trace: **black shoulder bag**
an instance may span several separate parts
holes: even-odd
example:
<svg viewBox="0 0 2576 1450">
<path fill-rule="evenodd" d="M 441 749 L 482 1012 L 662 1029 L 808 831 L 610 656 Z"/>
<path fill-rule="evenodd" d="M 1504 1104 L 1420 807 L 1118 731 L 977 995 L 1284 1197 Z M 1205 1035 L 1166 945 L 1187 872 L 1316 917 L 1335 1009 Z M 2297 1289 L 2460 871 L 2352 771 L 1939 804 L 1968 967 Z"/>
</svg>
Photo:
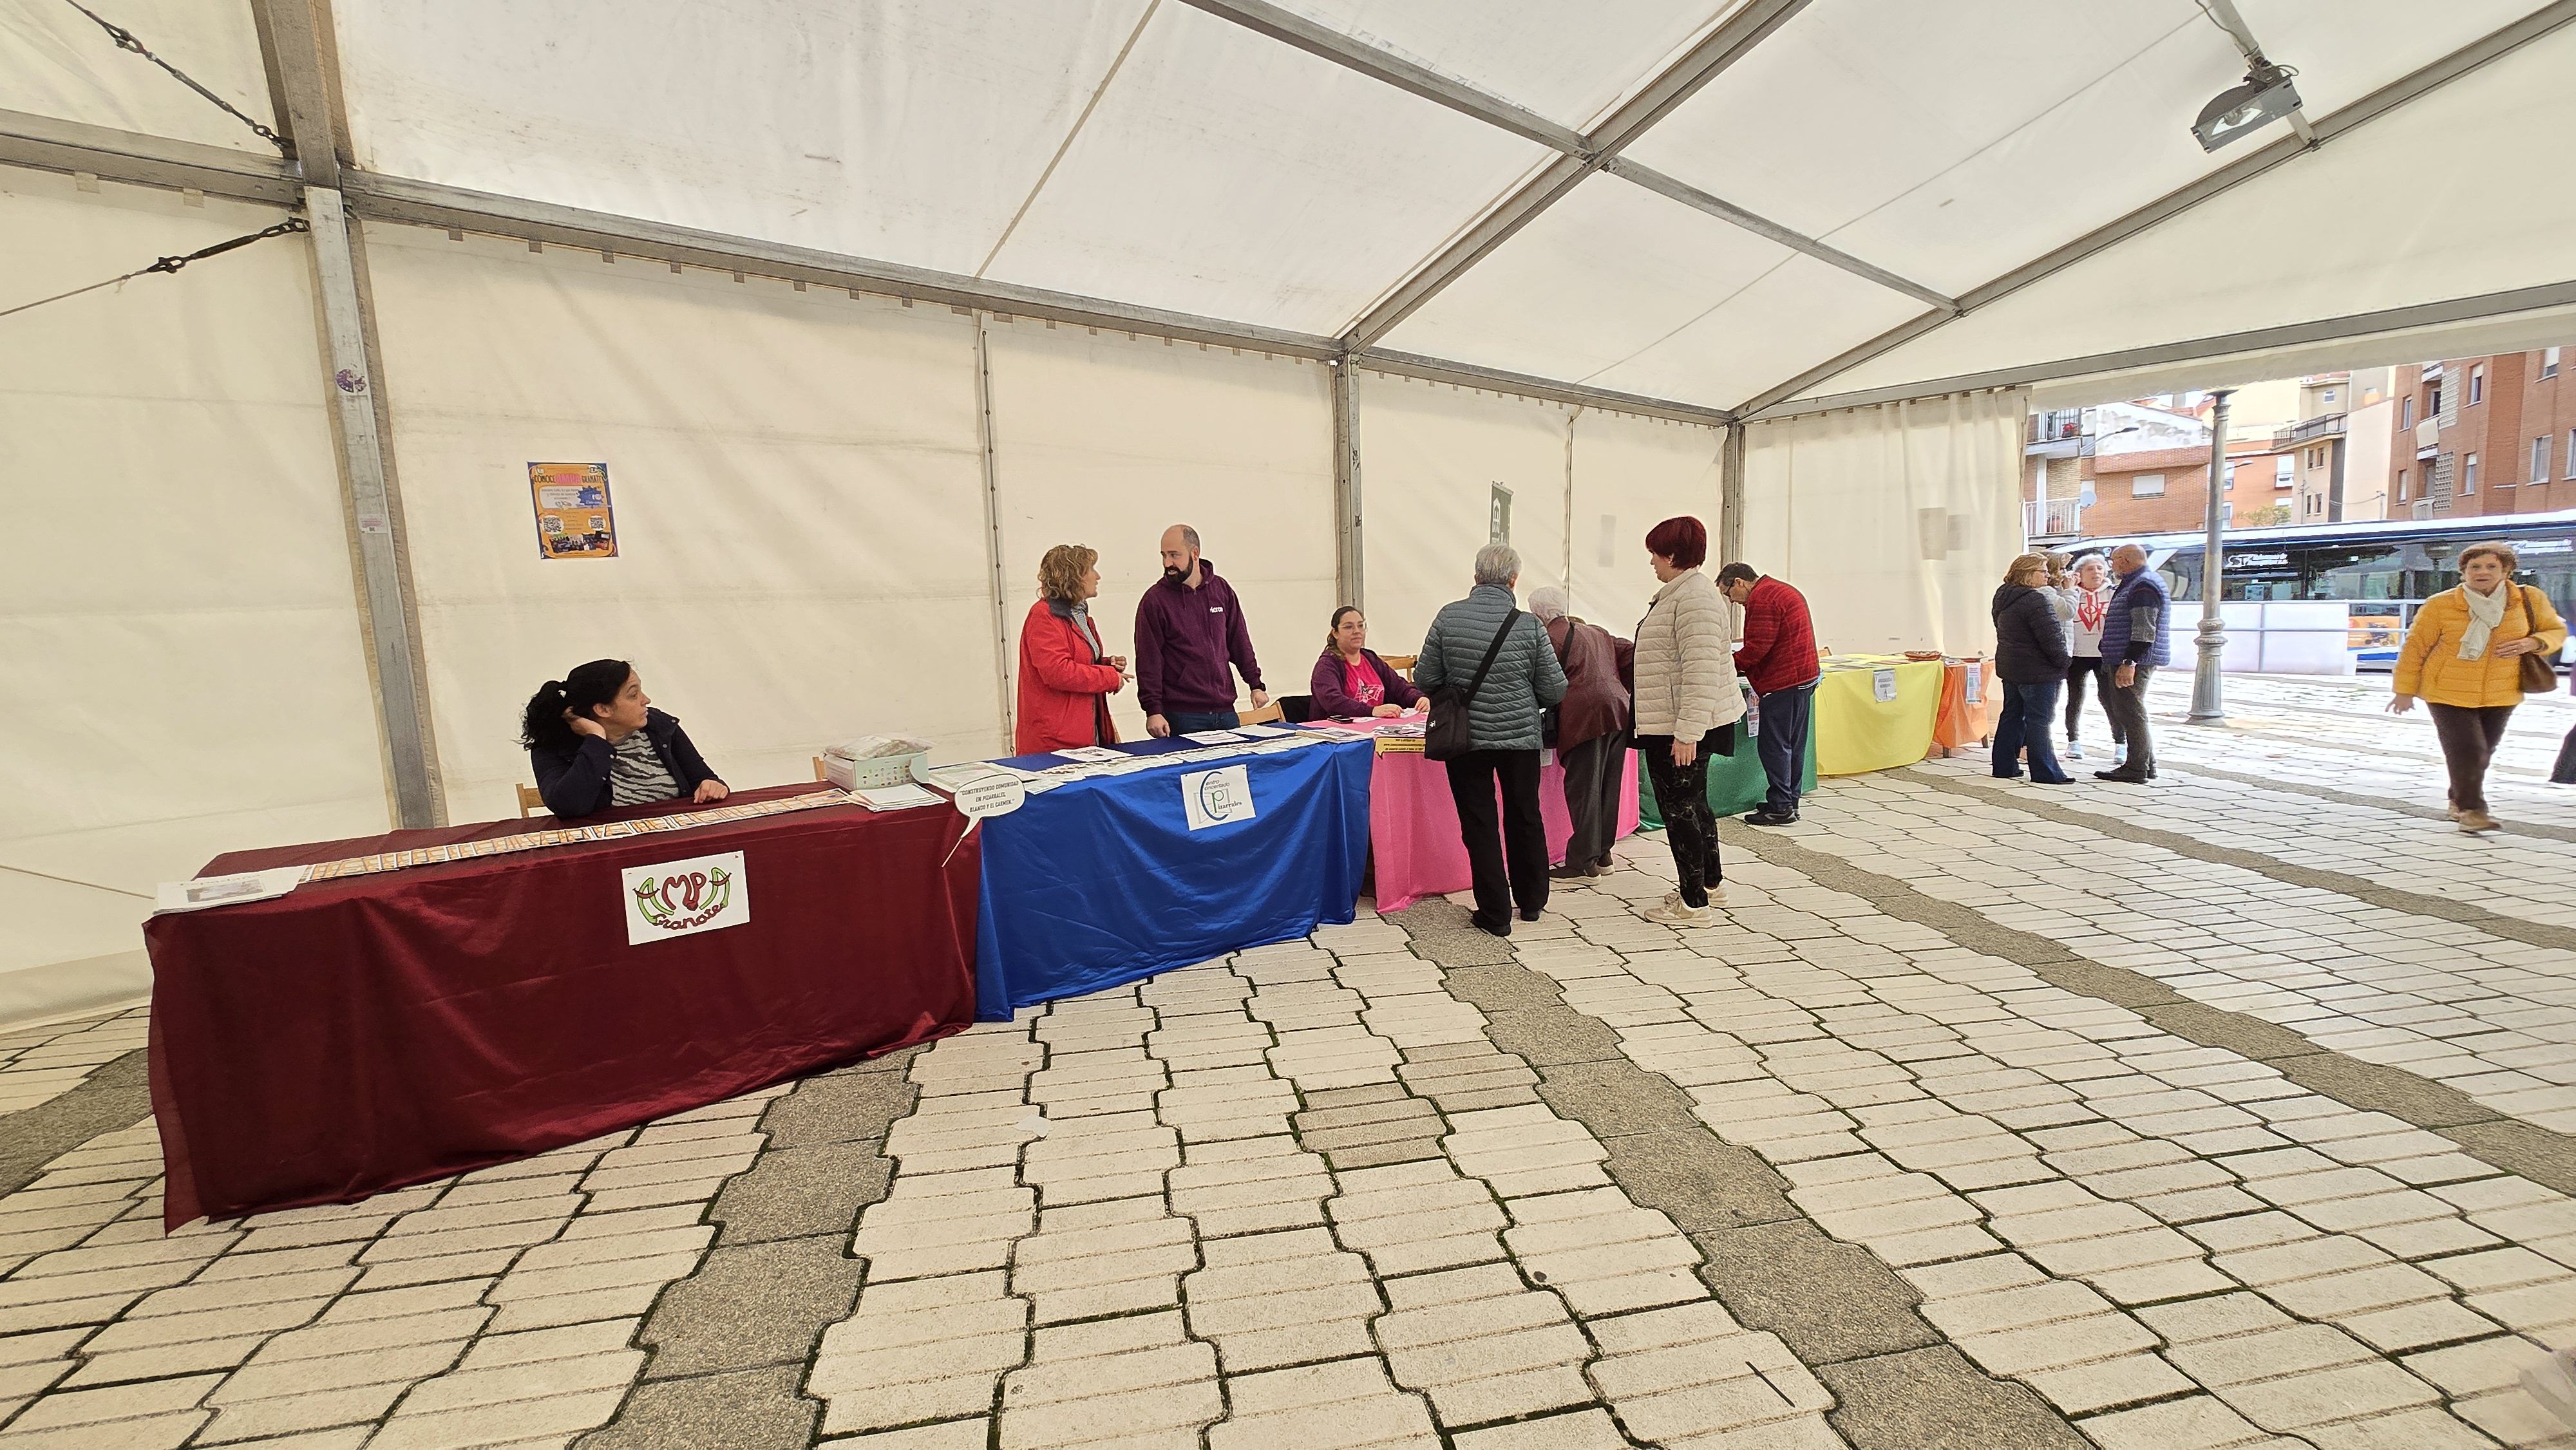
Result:
<svg viewBox="0 0 2576 1450">
<path fill-rule="evenodd" d="M 1445 761 L 1462 756 L 1472 749 L 1470 706 L 1522 611 L 1510 609 L 1474 676 L 1463 689 L 1446 682 L 1428 695 L 1429 714 L 1425 732 L 1425 756 L 1432 761 Z"/>
</svg>

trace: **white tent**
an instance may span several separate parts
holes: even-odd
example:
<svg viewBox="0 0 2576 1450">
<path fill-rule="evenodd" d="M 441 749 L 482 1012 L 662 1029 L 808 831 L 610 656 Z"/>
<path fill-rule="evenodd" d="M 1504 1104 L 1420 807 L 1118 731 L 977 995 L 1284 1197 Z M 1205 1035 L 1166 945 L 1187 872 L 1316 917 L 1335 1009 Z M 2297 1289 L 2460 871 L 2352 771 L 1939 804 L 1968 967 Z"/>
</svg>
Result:
<svg viewBox="0 0 2576 1450">
<path fill-rule="evenodd" d="M 592 655 L 629 656 L 735 780 L 793 779 L 821 741 L 874 728 L 924 730 L 955 757 L 1005 748 L 1017 633 L 1038 552 L 1067 539 L 1101 548 L 1113 639 L 1167 522 L 1189 521 L 1242 592 L 1273 684 L 1297 689 L 1336 601 L 1365 601 L 1382 648 L 1409 649 L 1508 499 L 1526 585 L 1568 583 L 1579 611 L 1624 629 L 1647 593 L 1639 540 L 1656 518 L 1695 511 L 1740 555 L 1807 588 L 1829 645 L 1980 647 L 1988 583 L 2014 548 L 2023 389 L 2060 402 L 2513 344 L 2576 316 L 2575 192 L 2528 171 L 2525 142 L 2576 120 L 2576 0 L 2126 0 L 1717 0 L 1549 5 L 1523 0 L 768 0 L 718 7 L 659 0 L 82 0 L 11 0 L 0 12 L 0 309 L 295 219 L 311 229 L 0 319 L 0 482 L 10 513 L 0 670 L 0 1021 L 137 991 L 136 924 L 150 890 L 224 849 L 506 813 L 524 769 L 512 717 L 534 684 Z M 539 557 L 525 466 L 606 462 L 621 551 L 609 562 Z M 2297 69 L 2303 112 L 2212 155 L 2186 128 L 2255 49 Z"/>
</svg>

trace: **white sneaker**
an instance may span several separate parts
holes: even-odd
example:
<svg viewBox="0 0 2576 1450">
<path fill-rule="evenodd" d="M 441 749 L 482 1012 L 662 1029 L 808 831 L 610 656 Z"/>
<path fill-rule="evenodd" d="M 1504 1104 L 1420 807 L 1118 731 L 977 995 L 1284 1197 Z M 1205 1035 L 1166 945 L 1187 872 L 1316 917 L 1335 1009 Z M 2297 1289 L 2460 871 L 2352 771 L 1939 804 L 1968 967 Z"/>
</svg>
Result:
<svg viewBox="0 0 2576 1450">
<path fill-rule="evenodd" d="M 2080 742 L 2070 737 L 2066 742 L 2061 753 L 2066 760 L 2080 761 L 2085 758 Z"/>
<path fill-rule="evenodd" d="M 1673 900 L 1644 912 L 1643 916 L 1647 921 L 1677 927 L 1701 926 L 1712 923 L 1715 914 L 1709 907 L 1694 908 L 1679 900 L 1676 892 Z"/>
</svg>

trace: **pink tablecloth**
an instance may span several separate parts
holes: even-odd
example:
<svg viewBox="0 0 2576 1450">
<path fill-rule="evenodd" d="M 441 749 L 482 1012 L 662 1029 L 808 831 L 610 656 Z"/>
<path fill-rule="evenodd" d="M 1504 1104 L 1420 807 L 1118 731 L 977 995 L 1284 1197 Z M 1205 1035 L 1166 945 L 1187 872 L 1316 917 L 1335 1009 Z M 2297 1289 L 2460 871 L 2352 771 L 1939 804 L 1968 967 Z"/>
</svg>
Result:
<svg viewBox="0 0 2576 1450">
<path fill-rule="evenodd" d="M 1469 889 L 1473 880 L 1444 766 L 1418 753 L 1382 751 L 1375 756 L 1371 785 L 1370 817 L 1375 899 L 1379 911 L 1396 911 L 1421 898 Z M 1572 828 L 1564 797 L 1563 769 L 1551 759 L 1542 772 L 1540 797 L 1552 864 L 1562 864 Z M 1624 756 L 1618 836 L 1625 837 L 1638 829 L 1637 757 L 1632 750 Z"/>
</svg>

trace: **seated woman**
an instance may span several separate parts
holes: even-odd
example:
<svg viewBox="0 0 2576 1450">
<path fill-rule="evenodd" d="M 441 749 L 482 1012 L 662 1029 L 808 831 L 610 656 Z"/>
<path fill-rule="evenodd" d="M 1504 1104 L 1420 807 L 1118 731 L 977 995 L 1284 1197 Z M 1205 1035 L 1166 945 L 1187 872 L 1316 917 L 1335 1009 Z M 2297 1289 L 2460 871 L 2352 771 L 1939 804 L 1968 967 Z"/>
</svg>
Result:
<svg viewBox="0 0 2576 1450">
<path fill-rule="evenodd" d="M 698 805 L 722 801 L 730 791 L 705 763 L 676 718 L 653 708 L 630 664 L 620 660 L 596 660 L 573 669 L 564 680 L 547 682 L 529 701 L 523 721 L 523 745 L 529 750 L 539 789 L 551 813 L 566 820 L 612 808 L 685 799 Z"/>
<path fill-rule="evenodd" d="M 1038 598 L 1023 621 L 1017 688 L 1016 754 L 1039 754 L 1074 747 L 1114 745 L 1119 742 L 1106 698 L 1126 684 L 1127 658 L 1106 653 L 1088 607 L 1100 583 L 1095 549 L 1060 543 L 1043 556 L 1038 569 Z"/>
<path fill-rule="evenodd" d="M 1354 606 L 1342 606 L 1334 612 L 1325 648 L 1311 672 L 1309 717 L 1317 720 L 1335 717 L 1388 717 L 1400 715 L 1422 700 L 1422 693 L 1366 646 L 1366 623 L 1360 611 Z"/>
</svg>

